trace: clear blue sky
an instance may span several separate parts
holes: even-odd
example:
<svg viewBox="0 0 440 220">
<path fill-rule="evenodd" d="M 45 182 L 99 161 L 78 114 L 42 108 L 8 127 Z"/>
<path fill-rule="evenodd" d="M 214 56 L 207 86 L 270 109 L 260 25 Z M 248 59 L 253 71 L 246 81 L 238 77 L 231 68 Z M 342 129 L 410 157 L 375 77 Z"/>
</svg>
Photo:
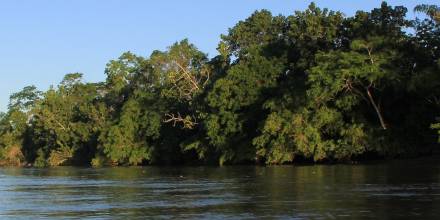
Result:
<svg viewBox="0 0 440 220">
<path fill-rule="evenodd" d="M 81 72 L 85 74 L 86 81 L 100 81 L 105 79 L 104 71 L 105 65 L 109 60 L 117 58 L 123 51 L 131 51 L 139 55 L 147 56 L 155 49 L 163 49 L 180 39 L 187 38 L 210 56 L 215 55 L 219 36 L 239 21 L 246 18 L 255 10 L 268 9 L 274 14 L 290 14 L 296 10 L 304 10 L 311 1 L 291 0 L 220 0 L 216 1 L 200 0 L 161 0 L 157 1 L 141 0 L 26 0 L 0 0 L 0 77 L 0 111 L 5 111 L 10 94 L 28 85 L 36 85 L 40 90 L 45 90 L 51 85 L 56 85 L 66 73 Z M 368 10 L 380 6 L 381 0 L 356 1 L 340 0 L 327 1 L 315 0 L 318 6 L 342 11 L 347 15 L 353 15 L 357 9 Z M 417 1 L 413 0 L 387 1 L 392 5 L 403 5 L 411 9 L 409 16 L 413 17 L 412 8 L 417 4 L 424 3 L 439 4 L 438 0 Z"/>
</svg>

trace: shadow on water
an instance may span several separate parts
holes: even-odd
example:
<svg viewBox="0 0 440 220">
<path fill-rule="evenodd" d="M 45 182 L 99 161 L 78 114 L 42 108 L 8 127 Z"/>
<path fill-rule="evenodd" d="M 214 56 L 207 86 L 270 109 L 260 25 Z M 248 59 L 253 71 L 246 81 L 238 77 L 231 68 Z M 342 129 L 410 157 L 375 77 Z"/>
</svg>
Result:
<svg viewBox="0 0 440 220">
<path fill-rule="evenodd" d="M 32 169 L 6 168 L 0 169 L 0 218 L 57 218 L 61 217 L 102 219 L 111 218 L 127 219 L 152 217 L 157 218 L 207 218 L 211 219 L 236 218 L 260 218 L 329 219 L 408 218 L 437 219 L 440 214 L 440 158 L 423 158 L 425 159 L 393 161 L 385 164 L 314 166 L 278 166 L 270 167 L 248 166 L 218 167 L 153 167 L 103 168 L 99 169 L 66 167 L 46 169 Z"/>
</svg>

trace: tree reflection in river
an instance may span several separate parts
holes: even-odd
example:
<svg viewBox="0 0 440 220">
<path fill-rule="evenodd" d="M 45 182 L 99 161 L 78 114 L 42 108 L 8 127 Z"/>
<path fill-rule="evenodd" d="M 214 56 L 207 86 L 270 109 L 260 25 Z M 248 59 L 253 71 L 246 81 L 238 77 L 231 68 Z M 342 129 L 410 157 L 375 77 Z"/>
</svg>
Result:
<svg viewBox="0 0 440 220">
<path fill-rule="evenodd" d="M 65 167 L 49 169 L 28 169 L 6 168 L 0 169 L 0 218 L 31 218 L 35 217 L 48 218 L 70 217 L 79 218 L 144 218 L 148 217 L 161 218 L 261 218 L 265 217 L 280 218 L 310 218 L 319 219 L 344 218 L 350 219 L 367 218 L 412 218 L 435 219 L 440 215 L 440 173 L 439 158 L 404 160 L 381 164 L 359 165 L 305 166 L 278 166 L 270 167 L 248 166 L 218 167 L 150 167 L 106 168 L 98 169 Z"/>
</svg>

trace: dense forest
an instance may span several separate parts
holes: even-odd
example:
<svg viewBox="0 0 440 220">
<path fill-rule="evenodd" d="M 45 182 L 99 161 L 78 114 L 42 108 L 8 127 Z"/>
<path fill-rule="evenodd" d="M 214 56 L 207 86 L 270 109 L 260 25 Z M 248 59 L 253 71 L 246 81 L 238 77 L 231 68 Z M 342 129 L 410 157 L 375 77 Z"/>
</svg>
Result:
<svg viewBox="0 0 440 220">
<path fill-rule="evenodd" d="M 339 12 L 321 9 L 312 3 L 305 11 L 297 11 L 288 16 L 273 15 L 267 10 L 256 11 L 244 21 L 240 21 L 224 35 L 218 45 L 218 55 L 211 59 L 187 40 L 177 42 L 164 51 L 154 51 L 148 58 L 128 52 L 109 62 L 105 69 L 106 81 L 97 83 L 85 83 L 80 72 L 67 74 L 59 84 L 43 92 L 31 85 L 11 95 L 8 111 L 0 115 L 0 165 L 35 166 L 85 165 L 102 166 L 161 164 L 231 164 L 244 163 L 275 164 L 294 163 L 298 161 L 323 162 L 347 162 L 373 158 L 389 158 L 427 155 L 439 152 L 440 142 L 440 45 L 440 7 L 432 5 L 420 5 L 413 9 L 419 18 L 410 21 L 406 16 L 408 9 L 401 6 L 392 7 L 385 3 L 370 12 L 360 11 L 350 18 Z"/>
</svg>

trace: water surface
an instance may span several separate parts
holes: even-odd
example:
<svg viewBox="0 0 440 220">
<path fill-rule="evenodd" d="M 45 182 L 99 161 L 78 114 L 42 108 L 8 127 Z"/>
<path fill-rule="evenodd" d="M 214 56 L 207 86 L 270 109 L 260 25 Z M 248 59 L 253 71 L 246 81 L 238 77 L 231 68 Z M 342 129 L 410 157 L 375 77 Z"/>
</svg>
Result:
<svg viewBox="0 0 440 220">
<path fill-rule="evenodd" d="M 440 158 L 422 158 L 424 159 L 393 161 L 379 164 L 355 165 L 276 166 L 272 167 L 246 166 L 218 167 L 155 167 L 103 168 L 99 169 L 66 167 L 45 169 L 0 168 L 0 219 L 57 219 L 61 218 L 82 219 L 143 219 L 147 218 L 164 219 L 252 219 L 256 218 L 287 219 L 369 219 L 383 218 L 430 219 L 440 219 Z"/>
</svg>

